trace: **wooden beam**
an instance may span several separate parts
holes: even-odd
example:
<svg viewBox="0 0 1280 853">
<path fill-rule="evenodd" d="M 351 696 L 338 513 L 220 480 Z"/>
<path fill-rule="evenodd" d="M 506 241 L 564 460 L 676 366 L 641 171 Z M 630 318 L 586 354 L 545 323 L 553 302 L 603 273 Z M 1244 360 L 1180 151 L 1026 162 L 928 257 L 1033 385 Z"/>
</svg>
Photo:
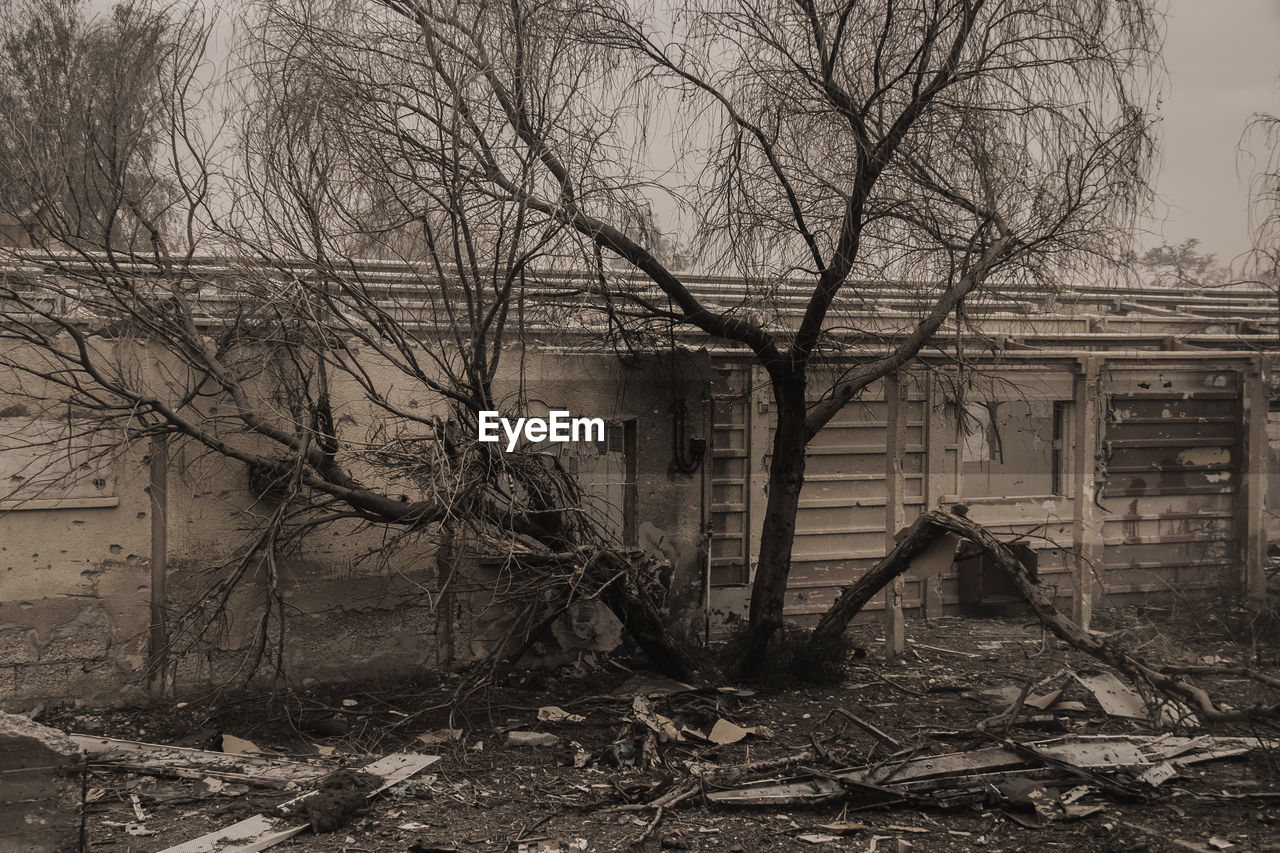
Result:
<svg viewBox="0 0 1280 853">
<path fill-rule="evenodd" d="M 902 461 L 905 444 L 905 420 L 902 403 L 904 385 L 896 371 L 882 380 L 887 411 L 885 467 L 886 479 L 886 505 L 885 554 L 891 553 L 895 546 L 894 535 L 906 525 L 904 499 L 905 484 Z M 899 574 L 885 587 L 885 655 L 892 660 L 899 658 L 905 651 L 905 627 L 902 606 L 904 582 Z"/>
<path fill-rule="evenodd" d="M 1254 369 L 1244 375 L 1244 464 L 1240 467 L 1244 478 L 1245 501 L 1242 537 L 1245 589 L 1250 602 L 1258 602 L 1266 597 L 1266 551 L 1265 504 L 1268 487 L 1269 448 L 1266 427 L 1270 401 L 1270 391 L 1261 373 L 1261 366 L 1256 364 Z"/>
<path fill-rule="evenodd" d="M 925 454 L 923 458 L 925 511 L 940 509 L 943 495 L 954 493 L 957 488 L 953 475 L 948 482 L 948 474 L 955 470 L 947 465 L 948 439 L 954 436 L 954 427 L 948 428 L 943 394 L 937 378 L 930 374 L 925 379 L 924 421 L 925 439 Z M 930 576 L 922 581 L 925 617 L 934 618 L 942 615 L 944 604 L 942 590 L 943 578 L 949 573 L 944 571 Z"/>
<path fill-rule="evenodd" d="M 1091 622 L 1095 583 L 1094 568 L 1100 566 L 1103 552 L 1100 512 L 1096 503 L 1098 484 L 1094 481 L 1099 447 L 1099 380 L 1101 360 L 1098 356 L 1083 356 L 1078 359 L 1079 368 L 1074 380 L 1073 433 L 1071 468 L 1073 475 L 1073 514 L 1072 537 L 1074 556 L 1073 576 L 1074 582 L 1072 619 L 1082 630 L 1087 631 Z"/>
</svg>

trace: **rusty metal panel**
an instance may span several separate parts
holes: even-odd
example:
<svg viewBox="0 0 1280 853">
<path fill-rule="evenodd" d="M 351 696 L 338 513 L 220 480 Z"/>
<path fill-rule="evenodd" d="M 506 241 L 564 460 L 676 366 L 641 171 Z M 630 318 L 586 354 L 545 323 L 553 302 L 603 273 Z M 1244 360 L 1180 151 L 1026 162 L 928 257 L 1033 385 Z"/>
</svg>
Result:
<svg viewBox="0 0 1280 853">
<path fill-rule="evenodd" d="M 1214 588 L 1233 583 L 1238 577 L 1238 520 L 1242 462 L 1243 417 L 1240 372 L 1211 364 L 1109 369 L 1104 384 L 1106 411 L 1101 458 L 1105 474 L 1098 504 L 1105 509 L 1103 561 L 1099 578 L 1105 595 L 1130 595 Z"/>
</svg>

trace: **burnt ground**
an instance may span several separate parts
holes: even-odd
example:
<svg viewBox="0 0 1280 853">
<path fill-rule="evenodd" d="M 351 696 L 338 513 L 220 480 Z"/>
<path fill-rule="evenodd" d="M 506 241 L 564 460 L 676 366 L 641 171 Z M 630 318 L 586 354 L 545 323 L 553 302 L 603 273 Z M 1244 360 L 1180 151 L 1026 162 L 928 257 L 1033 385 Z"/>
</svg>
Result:
<svg viewBox="0 0 1280 853">
<path fill-rule="evenodd" d="M 712 690 L 652 700 L 654 711 L 706 732 L 719 717 L 744 726 L 766 726 L 772 734 L 725 746 L 675 742 L 658 746 L 663 765 L 644 770 L 573 766 L 575 753 L 598 756 L 607 746 L 645 731 L 629 718 L 631 700 L 608 695 L 631 677 L 629 661 L 599 664 L 589 661 L 551 673 L 525 673 L 450 712 L 451 683 L 318 688 L 285 696 L 232 698 L 102 712 L 67 706 L 46 710 L 40 721 L 64 729 L 145 741 L 217 748 L 222 732 L 247 739 L 269 753 L 357 766 L 397 749 L 441 755 L 409 789 L 380 799 L 333 832 L 302 835 L 271 849 L 282 851 L 410 851 L 414 850 L 517 851 L 521 842 L 595 851 L 681 849 L 714 851 L 823 850 L 1280 850 L 1280 749 L 1192 766 L 1162 786 L 1150 802 L 1121 803 L 1093 793 L 1081 802 L 1103 806 L 1090 817 L 1028 829 L 1001 806 L 968 806 L 949 810 L 902 806 L 846 813 L 842 807 L 730 809 L 691 801 L 667 811 L 653 835 L 640 841 L 654 813 L 609 811 L 633 800 L 647 801 L 687 777 L 682 763 L 690 758 L 729 766 L 810 749 L 814 738 L 837 762 L 858 765 L 882 760 L 890 750 L 832 710 L 850 710 L 904 743 L 937 754 L 986 745 L 973 728 L 1006 704 L 977 691 L 1020 685 L 1069 667 L 1080 673 L 1098 669 L 1092 660 L 1047 637 L 1031 618 L 971 619 L 950 617 L 907 624 L 911 647 L 902 663 L 884 662 L 876 623 L 853 627 L 853 635 L 868 649 L 865 657 L 851 661 L 844 683 L 830 687 L 762 686 L 736 693 Z M 90 777 L 89 835 L 92 850 L 156 851 L 271 808 L 293 794 L 235 785 L 213 794 L 199 781 L 159 779 L 100 769 Z M 1280 648 L 1199 609 L 1179 617 L 1129 612 L 1098 624 L 1150 661 L 1167 664 L 1251 660 L 1275 676 Z M 1013 726 L 1009 736 L 1024 741 L 1064 734 L 1152 733 L 1143 722 L 1106 717 L 1078 684 L 1064 698 L 1084 700 L 1087 710 L 1053 715 L 1051 720 Z M 1266 697 L 1264 688 L 1239 677 L 1199 679 L 1222 701 L 1240 708 Z M 509 746 L 505 733 L 511 728 L 558 735 L 557 747 Z M 799 838 L 839 819 L 865 826 L 835 840 L 813 844 Z M 1215 726 L 1214 733 L 1280 738 L 1280 726 Z M 583 721 L 539 722 L 538 708 L 549 704 L 583 716 Z M 462 729 L 461 740 L 427 746 L 416 736 L 448 728 Z M 131 836 L 126 825 L 137 821 L 131 795 L 137 795 L 149 836 Z"/>
</svg>

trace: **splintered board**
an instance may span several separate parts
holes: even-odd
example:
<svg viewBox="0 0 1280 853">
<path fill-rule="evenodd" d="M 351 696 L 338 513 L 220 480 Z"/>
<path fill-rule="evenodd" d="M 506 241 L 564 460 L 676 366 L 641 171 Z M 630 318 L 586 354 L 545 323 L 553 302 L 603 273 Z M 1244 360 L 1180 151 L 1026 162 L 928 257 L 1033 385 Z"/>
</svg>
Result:
<svg viewBox="0 0 1280 853">
<path fill-rule="evenodd" d="M 288 818 L 255 815 L 232 825 L 166 849 L 161 853 L 256 853 L 295 836 L 308 828 L 308 824 L 292 824 Z M 409 778 L 439 760 L 439 756 L 410 753 L 395 753 L 363 767 L 361 771 L 382 778 L 382 784 L 367 795 L 371 798 L 392 786 Z M 282 804 L 279 809 L 287 813 L 315 792 L 310 792 Z"/>
</svg>

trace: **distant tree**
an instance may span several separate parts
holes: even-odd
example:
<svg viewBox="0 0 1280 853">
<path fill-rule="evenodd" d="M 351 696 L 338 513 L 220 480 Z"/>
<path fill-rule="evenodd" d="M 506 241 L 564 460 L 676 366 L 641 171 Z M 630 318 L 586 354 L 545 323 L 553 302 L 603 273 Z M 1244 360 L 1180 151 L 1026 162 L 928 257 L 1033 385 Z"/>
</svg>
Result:
<svg viewBox="0 0 1280 853">
<path fill-rule="evenodd" d="M 38 241 L 51 235 L 65 245 L 84 247 L 150 248 L 160 219 L 175 197 L 175 188 L 159 181 L 149 161 L 167 149 L 165 112 L 158 101 L 165 96 L 162 74 L 168 54 L 175 50 L 173 21 L 166 12 L 131 1 L 114 6 L 107 17 L 89 17 L 85 0 L 18 0 L 6 3 L 0 13 L 0 215 Z"/>
<path fill-rule="evenodd" d="M 1147 283 L 1175 287 L 1191 288 L 1220 285 L 1230 281 L 1230 270 L 1219 263 L 1214 254 L 1200 251 L 1200 241 L 1194 237 L 1174 245 L 1166 243 L 1148 250 L 1135 260 L 1135 266 L 1146 279 Z"/>
</svg>

